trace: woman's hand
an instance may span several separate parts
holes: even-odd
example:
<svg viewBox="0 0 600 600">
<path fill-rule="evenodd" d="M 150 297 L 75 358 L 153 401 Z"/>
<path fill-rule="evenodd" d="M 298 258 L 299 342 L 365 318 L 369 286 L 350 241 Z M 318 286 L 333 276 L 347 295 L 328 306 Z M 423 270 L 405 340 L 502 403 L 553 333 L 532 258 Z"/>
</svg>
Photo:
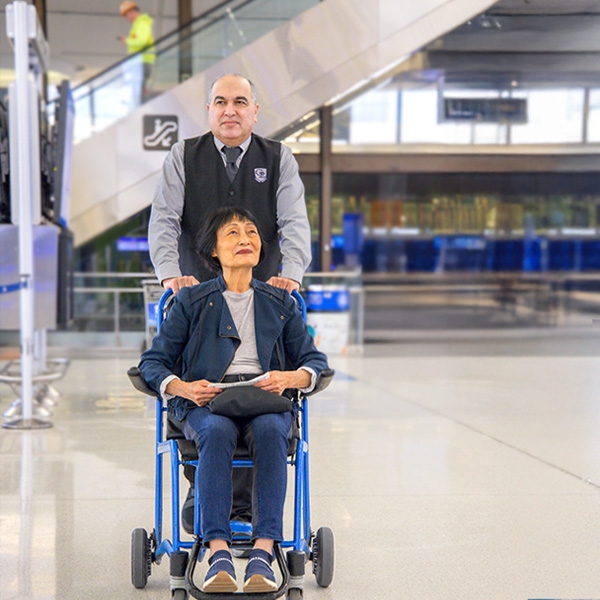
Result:
<svg viewBox="0 0 600 600">
<path fill-rule="evenodd" d="M 203 406 L 207 404 L 222 390 L 219 388 L 210 386 L 210 382 L 206 380 L 199 380 L 192 382 L 185 382 L 178 379 L 174 379 L 168 383 L 165 391 L 169 394 L 179 396 L 192 401 L 199 406 Z"/>
<path fill-rule="evenodd" d="M 311 381 L 311 374 L 303 368 L 295 371 L 270 371 L 268 378 L 254 384 L 255 386 L 267 391 L 281 395 L 285 389 L 296 388 L 305 388 L 309 386 Z"/>
</svg>

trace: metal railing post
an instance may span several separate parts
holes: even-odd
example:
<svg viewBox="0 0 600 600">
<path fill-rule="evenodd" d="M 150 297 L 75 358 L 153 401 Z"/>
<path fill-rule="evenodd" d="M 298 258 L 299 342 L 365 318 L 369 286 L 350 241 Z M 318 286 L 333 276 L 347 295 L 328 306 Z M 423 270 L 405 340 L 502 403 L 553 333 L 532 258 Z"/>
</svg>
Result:
<svg viewBox="0 0 600 600">
<path fill-rule="evenodd" d="M 115 342 L 117 346 L 121 346 L 120 331 L 120 291 L 115 289 L 114 294 L 114 324 Z"/>
</svg>

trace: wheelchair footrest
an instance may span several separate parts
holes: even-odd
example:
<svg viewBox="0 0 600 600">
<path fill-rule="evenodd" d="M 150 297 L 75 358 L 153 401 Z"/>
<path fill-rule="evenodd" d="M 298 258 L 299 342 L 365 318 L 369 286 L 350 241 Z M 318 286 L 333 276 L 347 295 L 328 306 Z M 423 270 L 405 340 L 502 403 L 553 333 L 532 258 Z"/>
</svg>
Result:
<svg viewBox="0 0 600 600">
<path fill-rule="evenodd" d="M 218 600 L 275 600 L 285 595 L 289 587 L 290 575 L 286 559 L 279 544 L 275 544 L 274 551 L 278 566 L 282 576 L 282 581 L 278 589 L 274 592 L 262 593 L 245 593 L 241 592 L 231 593 L 218 593 Z M 195 568 L 198 561 L 198 557 L 202 543 L 197 541 L 192 548 L 191 554 L 188 562 L 185 579 L 191 596 L 199 600 L 215 600 L 215 593 L 205 593 L 195 585 L 193 578 Z"/>
</svg>

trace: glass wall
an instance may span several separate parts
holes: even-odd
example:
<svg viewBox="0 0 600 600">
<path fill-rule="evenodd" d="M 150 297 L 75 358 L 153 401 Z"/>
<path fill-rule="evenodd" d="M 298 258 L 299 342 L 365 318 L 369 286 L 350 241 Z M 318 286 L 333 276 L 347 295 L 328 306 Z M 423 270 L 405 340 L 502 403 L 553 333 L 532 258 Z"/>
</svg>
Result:
<svg viewBox="0 0 600 600">
<path fill-rule="evenodd" d="M 333 262 L 336 268 L 350 267 L 347 249 L 357 247 L 356 231 L 348 227 L 349 214 L 361 223 L 360 264 L 364 272 L 394 273 L 403 272 L 489 271 L 600 271 L 600 179 L 594 174 L 521 173 L 517 174 L 417 174 L 337 174 L 333 181 L 332 232 Z M 306 177 L 308 210 L 316 249 L 318 247 L 318 191 L 314 185 L 315 176 Z"/>
<path fill-rule="evenodd" d="M 136 273 L 145 272 L 152 273 L 153 269 L 148 250 L 147 231 L 151 208 L 148 208 L 108 230 L 96 238 L 77 248 L 74 255 L 74 271 L 79 272 L 115 272 L 119 273 L 132 272 Z"/>
<path fill-rule="evenodd" d="M 390 89 L 386 85 L 365 93 L 348 104 L 334 110 L 334 128 L 335 150 L 343 152 L 355 146 L 387 146 L 401 144 L 484 145 L 527 145 L 596 143 L 600 141 L 600 89 L 578 87 L 498 90 L 455 89 L 445 90 L 434 83 L 417 89 Z M 481 112 L 449 115 L 444 111 L 444 102 L 458 99 L 475 102 Z M 492 104 L 504 100 L 511 102 L 522 101 L 522 114 L 499 113 L 495 115 L 486 114 L 485 102 Z M 307 129 L 297 132 L 285 141 L 292 142 L 314 142 L 318 140 L 318 123 L 312 123 Z M 588 98 L 586 111 L 586 94 Z"/>
<path fill-rule="evenodd" d="M 545 271 L 549 270 L 588 271 L 600 270 L 600 179 L 596 173 L 425 173 L 397 174 L 391 173 L 337 173 L 333 181 L 332 232 L 333 262 L 336 268 L 351 268 L 347 250 L 361 243 L 360 263 L 364 272 L 394 273 L 408 271 Z M 472 89 L 447 86 L 443 81 L 411 82 L 408 76 L 387 82 L 334 109 L 333 132 L 333 153 L 348 154 L 358 153 L 401 157 L 413 153 L 439 152 L 450 155 L 502 154 L 511 146 L 522 148 L 506 152 L 523 156 L 553 153 L 568 155 L 596 152 L 592 145 L 600 142 L 600 89 L 579 86 L 557 87 L 546 84 L 526 90 L 515 81 L 506 89 Z M 284 140 L 298 152 L 318 152 L 319 124 L 314 117 L 307 127 Z M 318 188 L 307 183 L 307 199 L 314 240 L 318 232 Z M 356 227 L 349 227 L 351 214 L 361 221 L 361 240 L 356 236 Z M 493 148 L 468 150 L 465 146 L 489 146 Z"/>
<path fill-rule="evenodd" d="M 335 269 L 360 267 L 366 273 L 436 272 L 457 271 L 600 271 L 600 178 L 596 174 L 524 173 L 465 173 L 363 174 L 334 174 L 332 206 L 332 258 Z M 75 271 L 153 272 L 147 248 L 147 228 L 149 208 L 76 250 Z M 310 271 L 319 271 L 320 177 L 315 174 L 303 174 L 308 214 L 311 225 L 313 258 Z"/>
</svg>

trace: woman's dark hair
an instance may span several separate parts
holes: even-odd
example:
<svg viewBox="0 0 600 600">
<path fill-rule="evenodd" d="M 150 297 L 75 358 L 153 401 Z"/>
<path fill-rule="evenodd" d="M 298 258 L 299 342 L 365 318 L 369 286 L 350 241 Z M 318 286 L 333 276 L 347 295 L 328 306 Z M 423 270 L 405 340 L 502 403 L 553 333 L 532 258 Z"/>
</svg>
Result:
<svg viewBox="0 0 600 600">
<path fill-rule="evenodd" d="M 212 256 L 216 246 L 217 240 L 217 233 L 221 228 L 236 218 L 242 221 L 251 222 L 257 229 L 261 242 L 261 248 L 259 258 L 259 263 L 264 259 L 264 246 L 260 228 L 256 219 L 250 212 L 240 207 L 222 207 L 211 213 L 197 237 L 196 250 L 200 257 L 209 269 L 215 273 L 221 272 L 221 266 L 218 258 Z"/>
</svg>

